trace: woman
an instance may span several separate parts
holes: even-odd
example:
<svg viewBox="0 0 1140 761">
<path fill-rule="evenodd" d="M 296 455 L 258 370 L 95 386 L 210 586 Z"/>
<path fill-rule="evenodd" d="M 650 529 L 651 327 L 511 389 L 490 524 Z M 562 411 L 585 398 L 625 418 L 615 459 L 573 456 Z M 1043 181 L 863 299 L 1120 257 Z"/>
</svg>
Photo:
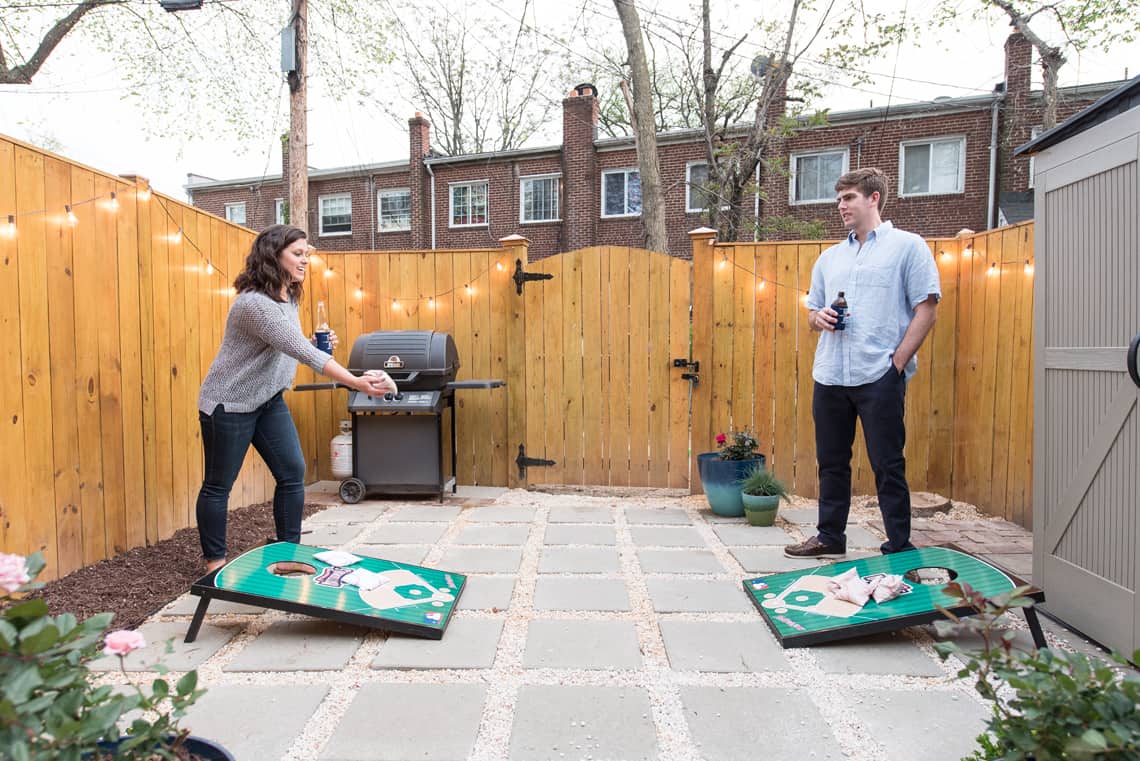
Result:
<svg viewBox="0 0 1140 761">
<path fill-rule="evenodd" d="M 299 361 L 341 384 L 373 396 L 396 391 L 396 385 L 386 373 L 371 370 L 360 378 L 349 372 L 326 353 L 317 349 L 302 333 L 298 308 L 309 257 L 306 232 L 292 226 L 274 225 L 259 234 L 234 285 L 237 296 L 228 313 L 222 345 L 201 386 L 198 406 L 205 460 L 204 479 L 197 501 L 196 514 L 207 574 L 225 563 L 228 496 L 251 442 L 276 478 L 273 506 L 277 540 L 297 543 L 300 537 L 304 492 L 305 463 L 294 424 L 282 394 L 292 384 Z"/>
</svg>

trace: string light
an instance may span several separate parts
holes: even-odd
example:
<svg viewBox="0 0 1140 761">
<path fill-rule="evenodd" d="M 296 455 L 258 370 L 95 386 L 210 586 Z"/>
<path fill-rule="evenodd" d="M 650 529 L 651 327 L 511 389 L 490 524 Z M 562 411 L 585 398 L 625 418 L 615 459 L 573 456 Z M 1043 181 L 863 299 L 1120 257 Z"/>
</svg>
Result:
<svg viewBox="0 0 1140 761">
<path fill-rule="evenodd" d="M 428 300 L 428 305 L 429 309 L 435 309 L 435 305 L 436 306 L 434 297 L 429 297 Z"/>
<path fill-rule="evenodd" d="M 355 298 L 359 300 L 362 300 L 364 296 L 364 292 L 362 289 L 358 288 L 355 291 Z"/>
<path fill-rule="evenodd" d="M 7 217 L 7 222 L 3 229 L 4 236 L 8 238 L 15 238 L 17 233 L 16 222 L 16 218 L 14 214 L 9 214 Z"/>
<path fill-rule="evenodd" d="M 465 284 L 464 287 L 466 295 L 470 296 L 474 295 L 474 290 L 469 284 Z"/>
<path fill-rule="evenodd" d="M 149 201 L 151 194 L 151 188 L 148 182 L 143 188 L 137 191 L 137 196 L 138 200 L 143 201 Z"/>
<path fill-rule="evenodd" d="M 113 211 L 119 211 L 119 198 L 112 189 L 111 194 L 111 200 L 107 202 L 107 208 Z"/>
<path fill-rule="evenodd" d="M 987 270 L 987 276 L 993 277 L 999 274 L 999 269 L 994 261 L 992 262 Z"/>
<path fill-rule="evenodd" d="M 169 241 L 173 244 L 181 244 L 183 236 L 182 230 L 180 227 L 176 232 L 169 236 Z"/>
<path fill-rule="evenodd" d="M 952 261 L 953 257 L 948 250 L 944 249 L 940 251 L 940 258 L 943 262 L 947 262 Z"/>
<path fill-rule="evenodd" d="M 762 276 L 757 285 L 757 291 L 762 291 L 765 289 L 766 281 Z"/>
<path fill-rule="evenodd" d="M 495 267 L 499 272 L 503 272 L 505 269 L 501 261 L 496 263 Z"/>
<path fill-rule="evenodd" d="M 398 300 L 397 299 L 393 299 L 392 303 L 392 307 L 393 311 L 396 311 L 400 309 L 400 305 Z"/>
<path fill-rule="evenodd" d="M 213 267 L 212 263 L 207 262 L 205 269 L 206 274 L 208 275 L 212 275 L 214 271 L 214 267 Z"/>
<path fill-rule="evenodd" d="M 1024 261 L 1024 273 L 1027 275 L 1034 275 L 1034 266 L 1028 258 Z"/>
<path fill-rule="evenodd" d="M 65 205 L 65 210 L 67 222 L 70 226 L 75 227 L 78 223 L 78 219 L 72 210 L 71 205 Z"/>
<path fill-rule="evenodd" d="M 324 276 L 325 278 L 329 278 L 333 277 L 334 273 L 332 268 L 330 267 L 324 271 Z"/>
<path fill-rule="evenodd" d="M 971 245 L 967 245 L 962 251 L 962 258 L 967 259 L 971 258 L 974 252 Z"/>
</svg>

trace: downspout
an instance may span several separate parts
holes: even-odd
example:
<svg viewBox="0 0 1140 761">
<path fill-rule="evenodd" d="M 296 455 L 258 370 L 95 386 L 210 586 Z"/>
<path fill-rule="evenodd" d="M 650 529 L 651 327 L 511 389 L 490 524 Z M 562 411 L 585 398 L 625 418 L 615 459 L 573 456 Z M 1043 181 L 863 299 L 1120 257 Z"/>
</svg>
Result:
<svg viewBox="0 0 1140 761">
<path fill-rule="evenodd" d="M 371 209 L 370 216 L 371 221 L 370 240 L 370 250 L 376 251 L 376 232 L 378 200 L 376 196 L 375 183 L 375 175 L 369 174 L 369 185 Z"/>
<path fill-rule="evenodd" d="M 761 162 L 757 162 L 755 173 L 756 173 L 756 189 L 754 197 L 754 211 L 753 238 L 754 242 L 759 242 L 760 213 L 760 200 L 761 188 L 760 184 L 761 178 Z"/>
<path fill-rule="evenodd" d="M 991 108 L 991 134 L 987 208 L 986 229 L 992 229 L 995 223 L 997 158 L 998 148 L 998 124 L 999 106 L 1004 97 L 1004 87 L 1000 94 L 995 94 Z"/>
<path fill-rule="evenodd" d="M 430 183 L 430 227 L 431 249 L 436 250 L 436 201 L 435 178 L 434 173 L 429 162 L 425 158 L 424 165 L 428 173 L 431 178 Z"/>
</svg>

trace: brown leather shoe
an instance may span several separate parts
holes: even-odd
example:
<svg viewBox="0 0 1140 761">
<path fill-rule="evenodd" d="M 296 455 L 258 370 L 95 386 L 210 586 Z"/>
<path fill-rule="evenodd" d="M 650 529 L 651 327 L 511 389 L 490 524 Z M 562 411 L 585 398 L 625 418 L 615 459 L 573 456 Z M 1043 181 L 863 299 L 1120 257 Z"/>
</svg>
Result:
<svg viewBox="0 0 1140 761">
<path fill-rule="evenodd" d="M 803 542 L 795 545 L 789 545 L 784 548 L 784 555 L 791 558 L 843 558 L 846 554 L 845 547 L 824 544 L 817 536 L 812 536 Z"/>
</svg>

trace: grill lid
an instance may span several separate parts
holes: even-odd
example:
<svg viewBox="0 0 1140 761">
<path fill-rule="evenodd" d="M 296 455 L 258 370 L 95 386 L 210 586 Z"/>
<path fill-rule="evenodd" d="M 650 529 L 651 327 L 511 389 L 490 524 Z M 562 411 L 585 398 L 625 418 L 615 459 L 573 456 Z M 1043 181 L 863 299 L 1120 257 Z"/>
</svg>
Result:
<svg viewBox="0 0 1140 761">
<path fill-rule="evenodd" d="M 401 390 L 442 390 L 454 379 L 460 366 L 456 346 L 450 334 L 431 331 L 378 331 L 360 335 L 354 343 L 349 357 L 349 369 L 353 371 L 384 370 L 394 379 Z"/>
</svg>

